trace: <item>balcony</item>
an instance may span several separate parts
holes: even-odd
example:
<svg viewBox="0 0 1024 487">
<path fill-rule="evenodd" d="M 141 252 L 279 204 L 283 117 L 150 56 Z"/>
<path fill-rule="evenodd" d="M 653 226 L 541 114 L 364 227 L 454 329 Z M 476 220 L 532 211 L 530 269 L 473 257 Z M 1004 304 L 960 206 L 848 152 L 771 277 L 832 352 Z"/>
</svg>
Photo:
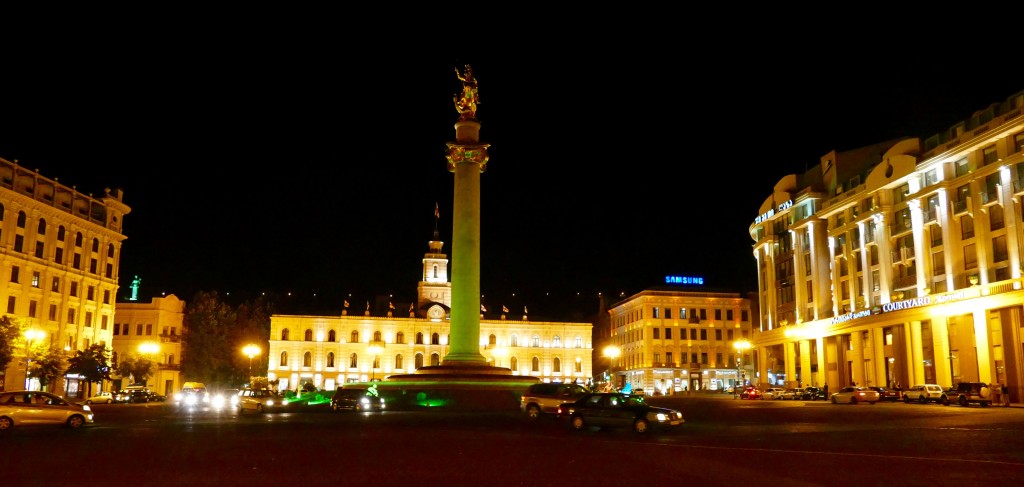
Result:
<svg viewBox="0 0 1024 487">
<path fill-rule="evenodd" d="M 954 213 L 958 214 L 963 213 L 967 211 L 967 200 L 961 200 L 953 202 Z"/>
<path fill-rule="evenodd" d="M 161 343 L 178 343 L 181 339 L 181 335 L 171 334 L 160 334 L 159 336 Z"/>
<path fill-rule="evenodd" d="M 915 286 L 917 281 L 916 275 L 897 277 L 893 279 L 893 289 L 906 289 Z"/>
</svg>

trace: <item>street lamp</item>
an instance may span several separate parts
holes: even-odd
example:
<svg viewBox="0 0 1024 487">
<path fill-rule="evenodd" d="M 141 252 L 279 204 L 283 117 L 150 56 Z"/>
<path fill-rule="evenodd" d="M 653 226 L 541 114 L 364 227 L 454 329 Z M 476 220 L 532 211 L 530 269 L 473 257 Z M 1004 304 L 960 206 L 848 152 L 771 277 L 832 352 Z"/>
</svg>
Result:
<svg viewBox="0 0 1024 487">
<path fill-rule="evenodd" d="M 30 390 L 29 372 L 30 362 L 30 356 L 32 344 L 35 340 L 43 339 L 46 335 L 45 331 L 34 329 L 30 329 L 23 332 L 26 340 L 26 348 L 25 355 L 26 359 L 25 366 L 25 389 Z"/>
<path fill-rule="evenodd" d="M 734 348 L 738 351 L 737 362 L 737 374 L 740 381 L 740 388 L 745 384 L 745 371 L 742 367 L 742 359 L 743 353 L 751 348 L 751 343 L 746 340 L 739 340 L 734 343 Z M 737 387 L 734 387 L 734 395 L 738 395 L 739 391 Z"/>
<path fill-rule="evenodd" d="M 144 342 L 139 345 L 137 349 L 139 353 L 146 357 L 147 359 L 151 360 L 149 357 L 156 354 L 160 352 L 160 345 L 154 342 Z M 145 378 L 140 379 L 133 376 L 133 383 L 137 383 L 140 382 L 144 384 L 147 382 Z"/>
<path fill-rule="evenodd" d="M 368 351 L 373 357 L 373 361 L 371 365 L 371 382 L 375 381 L 375 372 L 377 365 L 378 356 L 382 353 L 383 349 L 380 345 L 373 344 L 368 347 Z"/>
<path fill-rule="evenodd" d="M 618 346 L 614 345 L 607 345 L 603 350 L 603 355 L 609 359 L 609 376 L 608 387 L 610 391 L 612 387 L 614 365 L 614 360 L 621 355 L 621 350 Z"/>
<path fill-rule="evenodd" d="M 254 344 L 248 344 L 243 348 L 243 352 L 249 359 L 249 370 L 248 375 L 251 381 L 252 374 L 251 372 L 252 362 L 253 358 L 261 353 L 261 348 Z"/>
</svg>

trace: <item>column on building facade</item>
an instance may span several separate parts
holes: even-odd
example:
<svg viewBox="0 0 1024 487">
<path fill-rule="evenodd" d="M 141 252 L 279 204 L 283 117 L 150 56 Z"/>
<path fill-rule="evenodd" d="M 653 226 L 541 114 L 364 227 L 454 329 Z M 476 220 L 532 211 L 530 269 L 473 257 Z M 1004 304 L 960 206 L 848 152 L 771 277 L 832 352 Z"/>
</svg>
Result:
<svg viewBox="0 0 1024 487">
<path fill-rule="evenodd" d="M 859 332 L 854 332 L 849 335 L 850 350 L 847 358 L 852 363 L 851 372 L 851 380 L 859 385 L 867 385 L 865 382 L 864 357 L 864 346 L 862 338 Z"/>
<path fill-rule="evenodd" d="M 887 370 L 889 366 L 888 362 L 889 358 L 885 355 L 885 337 L 884 328 L 878 327 L 873 327 L 869 334 L 870 341 L 871 339 L 873 376 L 879 378 L 874 385 L 881 386 L 887 386 L 885 379 L 888 377 Z M 899 356 L 899 352 L 894 350 L 894 356 Z"/>
<path fill-rule="evenodd" d="M 807 227 L 791 231 L 794 242 L 794 298 L 795 302 L 794 311 L 796 319 L 796 323 L 804 322 L 813 320 L 815 318 L 807 316 L 807 303 L 813 302 L 813 297 L 806 295 L 806 280 L 807 272 L 803 257 L 805 250 L 803 243 L 804 241 L 803 235 L 807 234 Z"/>
<path fill-rule="evenodd" d="M 945 189 L 940 189 L 939 193 L 940 203 L 940 215 L 936 218 L 940 218 L 943 243 L 945 249 L 958 248 L 951 245 L 953 241 L 954 215 L 950 207 L 950 203 Z M 956 289 L 955 280 L 954 263 L 954 252 L 946 250 L 943 256 L 945 271 L 946 289 L 949 291 Z M 959 228 L 958 223 L 955 228 Z"/>
<path fill-rule="evenodd" d="M 756 375 L 757 382 L 752 378 L 751 382 L 756 386 L 763 389 L 764 385 L 768 383 L 768 376 L 767 372 L 768 360 L 768 354 L 767 347 L 758 347 L 754 346 L 752 349 L 755 359 Z"/>
<path fill-rule="evenodd" d="M 816 371 L 813 384 L 820 387 L 827 382 L 827 365 L 829 361 L 826 355 L 824 343 L 826 338 L 824 337 L 820 337 L 815 341 L 816 351 Z"/>
<path fill-rule="evenodd" d="M 811 361 L 811 340 L 799 340 L 800 354 L 800 365 L 801 369 L 800 380 L 800 386 L 804 387 L 812 385 L 816 385 L 812 374 Z"/>
<path fill-rule="evenodd" d="M 873 282 L 870 261 L 870 254 L 866 239 L 866 226 L 864 221 L 858 222 L 859 235 L 859 239 L 856 243 L 860 251 L 861 267 L 863 271 L 861 275 L 861 296 L 864 300 L 864 309 L 869 309 L 874 306 L 875 300 L 871 291 L 873 288 Z"/>
<path fill-rule="evenodd" d="M 974 321 L 975 343 L 977 353 L 978 369 L 978 380 L 982 382 L 989 383 L 993 381 L 994 377 L 992 367 L 992 363 L 990 341 L 990 336 L 988 330 L 987 309 L 976 309 L 973 314 Z"/>
<path fill-rule="evenodd" d="M 933 315 L 931 323 L 936 383 L 943 385 L 947 384 L 952 385 L 952 379 L 951 348 L 949 338 L 947 319 L 945 316 L 941 316 Z"/>
<path fill-rule="evenodd" d="M 880 291 L 879 295 L 881 304 L 887 303 L 892 301 L 892 257 L 890 241 L 891 233 L 885 218 L 885 214 L 876 214 L 877 218 L 874 222 L 876 230 L 874 233 L 877 250 L 879 257 Z"/>
<path fill-rule="evenodd" d="M 815 304 L 815 316 L 810 318 L 811 321 L 833 316 L 832 312 L 833 306 L 833 300 L 830 290 L 832 283 L 830 271 L 831 267 L 831 253 L 828 248 L 827 222 L 822 219 L 817 219 L 807 224 L 810 232 L 812 269 L 811 276 L 814 294 L 811 298 Z"/>
<path fill-rule="evenodd" d="M 1013 187 L 1012 172 L 1004 169 L 1001 173 L 1002 190 L 1000 196 L 1000 201 L 1003 207 L 1004 215 L 1004 222 L 1006 229 L 1008 258 L 1011 271 L 1011 277 L 1015 279 L 1021 277 L 1022 272 L 1021 265 L 1021 258 L 1018 233 L 1018 221 L 1017 212 L 1013 195 Z M 1020 283 L 1014 285 L 1014 289 L 1020 289 Z"/>
<path fill-rule="evenodd" d="M 931 276 L 931 263 L 926 250 L 925 243 L 924 220 L 921 207 L 921 201 L 918 199 L 913 199 L 908 202 L 911 213 L 911 219 L 912 225 L 911 230 L 914 242 L 915 262 L 915 272 L 916 286 L 919 297 L 931 293 L 931 285 L 927 276 Z"/>
<path fill-rule="evenodd" d="M 795 387 L 796 381 L 796 341 L 789 341 L 784 344 L 784 360 L 786 383 L 787 386 Z"/>
<path fill-rule="evenodd" d="M 910 366 L 908 369 L 913 375 L 915 383 L 925 383 L 926 381 L 923 352 L 923 347 L 921 327 L 921 321 L 915 320 L 904 324 L 905 333 L 908 338 L 906 347 L 907 349 L 906 353 Z"/>
</svg>

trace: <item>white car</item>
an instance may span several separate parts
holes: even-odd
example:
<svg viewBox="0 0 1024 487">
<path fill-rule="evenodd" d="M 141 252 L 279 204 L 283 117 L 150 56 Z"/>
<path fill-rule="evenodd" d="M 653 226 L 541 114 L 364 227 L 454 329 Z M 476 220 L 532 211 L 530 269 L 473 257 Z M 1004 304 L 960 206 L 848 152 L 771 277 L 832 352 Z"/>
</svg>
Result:
<svg viewBox="0 0 1024 487">
<path fill-rule="evenodd" d="M 104 391 L 102 392 L 98 392 L 96 395 L 86 398 L 84 402 L 87 405 L 91 405 L 95 403 L 110 404 L 114 402 L 114 398 L 111 392 Z"/>
<path fill-rule="evenodd" d="M 946 399 L 945 389 L 941 386 L 936 384 L 917 384 L 910 388 L 903 391 L 902 399 L 906 403 L 917 402 L 922 404 L 929 402 L 944 403 Z"/>
<path fill-rule="evenodd" d="M 763 391 L 762 395 L 763 399 L 781 399 L 784 392 L 786 390 L 782 388 L 773 387 L 769 387 Z"/>
<path fill-rule="evenodd" d="M 8 430 L 16 425 L 20 426 L 37 425 L 61 425 L 73 430 L 94 422 L 94 416 L 90 406 L 69 402 L 60 397 L 46 392 L 21 390 L 0 393 L 0 431 Z"/>
<path fill-rule="evenodd" d="M 286 405 L 283 398 L 268 389 L 251 389 L 247 388 L 240 391 L 238 395 L 239 402 L 238 403 L 239 412 L 244 413 L 247 409 L 258 413 L 269 412 L 269 411 Z"/>
</svg>

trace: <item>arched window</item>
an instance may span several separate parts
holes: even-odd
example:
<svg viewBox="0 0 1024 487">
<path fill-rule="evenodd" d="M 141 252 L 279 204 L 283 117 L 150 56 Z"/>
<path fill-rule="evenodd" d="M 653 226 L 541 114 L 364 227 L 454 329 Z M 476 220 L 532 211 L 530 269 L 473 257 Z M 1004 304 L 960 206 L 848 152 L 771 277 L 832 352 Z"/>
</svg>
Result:
<svg viewBox="0 0 1024 487">
<path fill-rule="evenodd" d="M 556 348 L 560 348 L 561 346 L 561 341 L 560 336 L 557 335 L 553 337 L 553 342 L 552 347 Z"/>
<path fill-rule="evenodd" d="M 510 346 L 514 347 L 518 347 L 518 338 L 516 334 L 512 334 L 510 341 Z"/>
<path fill-rule="evenodd" d="M 375 331 L 373 337 L 373 341 L 376 342 L 380 342 L 381 340 L 381 332 L 379 331 Z"/>
<path fill-rule="evenodd" d="M 537 357 L 533 357 L 531 363 L 531 369 L 534 373 L 539 371 L 539 358 Z"/>
<path fill-rule="evenodd" d="M 433 269 L 433 276 L 434 278 L 438 278 L 438 265 L 434 264 Z"/>
<path fill-rule="evenodd" d="M 92 252 L 99 252 L 99 245 L 100 243 L 97 237 L 93 239 L 92 248 Z"/>
<path fill-rule="evenodd" d="M 380 356 L 378 355 L 374 355 L 373 357 L 373 361 L 372 368 L 375 369 L 379 369 L 380 367 Z"/>
<path fill-rule="evenodd" d="M 327 362 L 326 367 L 333 368 L 335 365 L 335 356 L 333 352 L 329 352 L 327 355 Z"/>
<path fill-rule="evenodd" d="M 497 341 L 496 339 L 496 335 L 490 333 L 488 341 L 489 345 L 496 345 Z"/>
<path fill-rule="evenodd" d="M 282 351 L 280 357 L 280 366 L 287 366 L 287 358 L 288 356 L 286 351 Z"/>
<path fill-rule="evenodd" d="M 45 235 L 46 231 L 46 223 L 45 219 L 40 218 L 38 226 L 38 232 L 36 232 L 40 235 Z"/>
<path fill-rule="evenodd" d="M 414 359 L 414 365 L 415 369 L 418 369 L 423 367 L 423 355 L 420 353 L 416 353 Z"/>
<path fill-rule="evenodd" d="M 518 361 L 516 357 L 512 357 L 510 360 L 510 368 L 514 373 L 518 368 Z"/>
<path fill-rule="evenodd" d="M 581 336 L 576 336 L 574 340 L 574 344 L 575 348 L 583 348 Z"/>
<path fill-rule="evenodd" d="M 439 343 L 439 334 L 434 332 L 431 336 L 431 344 L 434 345 L 438 345 Z"/>
<path fill-rule="evenodd" d="M 25 228 L 26 224 L 26 221 L 27 217 L 25 212 L 20 210 L 18 215 L 17 222 L 17 227 L 21 228 Z"/>
<path fill-rule="evenodd" d="M 109 243 L 108 248 L 107 256 L 112 258 L 113 256 L 114 258 L 114 247 L 111 243 L 110 245 Z"/>
<path fill-rule="evenodd" d="M 289 330 L 287 329 L 283 329 L 281 333 L 281 340 L 284 341 L 288 341 L 289 339 Z"/>
<path fill-rule="evenodd" d="M 58 229 L 57 240 L 63 242 L 65 239 L 66 231 L 65 227 L 62 225 L 58 227 Z"/>
<path fill-rule="evenodd" d="M 415 340 L 415 344 L 423 344 L 423 333 L 421 332 L 417 332 Z"/>
<path fill-rule="evenodd" d="M 431 356 L 430 360 L 431 366 L 437 366 L 440 364 L 439 355 L 440 354 L 434 353 Z"/>
<path fill-rule="evenodd" d="M 400 344 L 404 344 L 404 333 L 402 332 L 398 332 L 396 336 L 396 343 Z"/>
<path fill-rule="evenodd" d="M 304 333 L 304 340 L 307 341 L 312 341 L 313 339 L 313 333 L 311 329 L 306 329 Z"/>
<path fill-rule="evenodd" d="M 303 367 L 310 367 L 311 365 L 311 352 L 307 351 L 304 353 L 303 360 Z"/>
<path fill-rule="evenodd" d="M 76 234 L 75 245 L 77 247 L 81 247 L 82 245 L 83 236 L 80 231 Z"/>
<path fill-rule="evenodd" d="M 349 368 L 357 368 L 357 354 L 353 352 L 350 356 L 350 361 Z"/>
<path fill-rule="evenodd" d="M 328 341 L 331 342 L 335 342 L 336 340 L 336 331 L 332 329 L 332 330 L 329 331 L 328 336 Z"/>
<path fill-rule="evenodd" d="M 348 343 L 358 343 L 359 341 L 359 335 L 358 331 L 354 330 L 351 333 L 350 338 L 350 342 Z"/>
<path fill-rule="evenodd" d="M 404 364 L 403 363 L 403 357 L 400 353 L 395 356 L 395 368 L 398 369 L 402 369 Z"/>
<path fill-rule="evenodd" d="M 580 373 L 582 373 L 582 361 L 578 356 L 575 362 L 575 372 Z"/>
<path fill-rule="evenodd" d="M 560 358 L 556 357 L 553 360 L 553 372 L 561 372 L 560 362 Z"/>
<path fill-rule="evenodd" d="M 532 338 L 531 342 L 531 346 L 534 347 L 540 347 L 540 339 L 539 335 L 534 335 Z"/>
</svg>

